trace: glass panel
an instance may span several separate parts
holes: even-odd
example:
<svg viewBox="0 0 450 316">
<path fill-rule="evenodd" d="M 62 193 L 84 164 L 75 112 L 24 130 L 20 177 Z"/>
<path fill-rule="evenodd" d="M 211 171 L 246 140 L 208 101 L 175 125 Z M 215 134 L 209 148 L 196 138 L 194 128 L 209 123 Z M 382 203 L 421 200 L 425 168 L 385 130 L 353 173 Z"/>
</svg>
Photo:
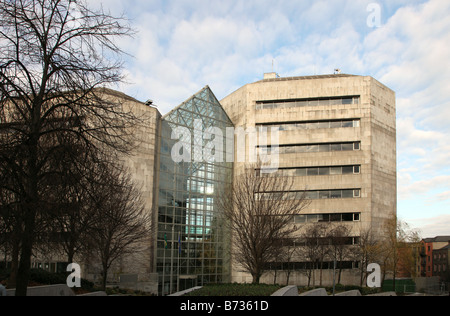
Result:
<svg viewBox="0 0 450 316">
<path fill-rule="evenodd" d="M 330 101 L 330 105 L 341 105 L 342 103 L 341 99 L 331 99 Z"/>
<path fill-rule="evenodd" d="M 306 153 L 307 151 L 307 146 L 303 146 L 303 145 L 301 146 L 296 146 L 295 148 L 295 152 L 298 153 Z"/>
<path fill-rule="evenodd" d="M 360 174 L 360 166 L 354 166 L 354 174 Z"/>
<path fill-rule="evenodd" d="M 317 121 L 316 123 L 306 123 L 306 129 L 317 129 L 319 125 L 318 125 Z"/>
<path fill-rule="evenodd" d="M 297 107 L 307 106 L 308 105 L 308 101 L 297 101 L 296 104 Z"/>
<path fill-rule="evenodd" d="M 354 214 L 352 213 L 346 213 L 342 214 L 342 221 L 345 222 L 352 222 L 353 220 Z"/>
<path fill-rule="evenodd" d="M 319 145 L 309 145 L 308 147 L 307 145 L 306 152 L 319 152 Z"/>
<path fill-rule="evenodd" d="M 319 175 L 329 175 L 330 173 L 330 168 L 328 167 L 323 167 L 319 169 Z"/>
<path fill-rule="evenodd" d="M 317 223 L 319 220 L 318 215 L 307 215 L 307 222 L 310 223 Z"/>
<path fill-rule="evenodd" d="M 334 199 L 342 198 L 342 190 L 332 190 L 331 193 L 331 198 Z"/>
<path fill-rule="evenodd" d="M 342 144 L 342 151 L 353 151 L 353 143 L 345 143 L 347 144 Z"/>
<path fill-rule="evenodd" d="M 302 223 L 306 223 L 306 215 L 296 215 L 294 219 L 295 223 L 301 224 Z"/>
<path fill-rule="evenodd" d="M 285 147 L 284 149 L 286 150 L 284 151 L 286 154 L 295 153 L 296 151 L 295 147 Z"/>
<path fill-rule="evenodd" d="M 353 198 L 353 190 L 343 190 L 342 193 L 342 198 Z"/>
<path fill-rule="evenodd" d="M 336 151 L 340 151 L 342 150 L 341 146 L 342 148 L 341 144 L 331 144 L 331 151 L 335 152 Z"/>
<path fill-rule="evenodd" d="M 353 174 L 353 166 L 349 166 L 351 167 L 343 167 L 342 170 L 342 174 L 346 175 Z"/>
<path fill-rule="evenodd" d="M 330 172 L 331 175 L 341 175 L 342 173 L 342 167 L 331 167 Z"/>
<path fill-rule="evenodd" d="M 330 122 L 319 122 L 318 124 L 318 128 L 321 129 L 326 129 L 330 128 Z"/>
<path fill-rule="evenodd" d="M 347 128 L 355 127 L 354 126 L 354 122 L 352 121 L 346 121 L 342 122 L 342 127 Z"/>
<path fill-rule="evenodd" d="M 346 98 L 342 99 L 342 104 L 344 105 L 353 104 L 353 98 Z"/>
<path fill-rule="evenodd" d="M 324 100 L 319 100 L 319 105 L 322 106 L 329 106 L 330 104 L 330 100 L 328 99 Z"/>
<path fill-rule="evenodd" d="M 308 168 L 307 171 L 307 175 L 310 176 L 314 176 L 319 175 L 319 168 Z"/>
<path fill-rule="evenodd" d="M 335 122 L 330 122 L 330 128 L 338 128 L 343 127 L 343 122 L 339 121 L 333 121 Z"/>
<path fill-rule="evenodd" d="M 330 197 L 330 191 L 319 191 L 319 199 L 329 199 Z"/>
<path fill-rule="evenodd" d="M 341 222 L 342 218 L 341 220 L 342 214 L 331 214 L 330 219 L 331 222 Z"/>
<path fill-rule="evenodd" d="M 318 215 L 318 222 L 329 222 L 330 220 L 330 215 L 328 214 L 320 214 L 322 215 Z"/>
<path fill-rule="evenodd" d="M 354 143 L 354 150 L 360 150 L 360 144 L 361 143 L 358 142 Z"/>
<path fill-rule="evenodd" d="M 319 152 L 330 152 L 330 144 L 322 144 L 320 145 L 319 146 Z"/>
<path fill-rule="evenodd" d="M 307 169 L 305 168 L 299 168 L 301 169 L 297 169 L 296 172 L 296 176 L 306 176 L 307 174 Z"/>
<path fill-rule="evenodd" d="M 310 192 L 306 192 L 306 197 L 309 199 L 318 199 L 319 197 L 319 192 L 317 191 L 308 191 Z"/>
</svg>

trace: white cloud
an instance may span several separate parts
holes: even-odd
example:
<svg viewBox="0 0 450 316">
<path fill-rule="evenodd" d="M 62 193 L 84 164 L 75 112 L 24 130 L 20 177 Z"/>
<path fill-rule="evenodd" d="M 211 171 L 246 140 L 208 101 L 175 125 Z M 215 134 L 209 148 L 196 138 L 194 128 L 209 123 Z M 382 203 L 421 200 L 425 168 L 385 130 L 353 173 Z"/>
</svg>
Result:
<svg viewBox="0 0 450 316">
<path fill-rule="evenodd" d="M 406 200 L 414 196 L 421 196 L 428 201 L 440 201 L 449 196 L 442 193 L 449 191 L 450 131 L 450 71 L 450 18 L 450 0 L 393 0 L 382 4 L 382 27 L 373 29 L 367 26 L 367 5 L 374 0 L 298 1 L 285 0 L 211 1 L 194 0 L 186 1 L 154 0 L 103 0 L 104 7 L 111 7 L 114 12 L 128 12 L 133 19 L 133 25 L 139 32 L 134 40 L 124 41 L 124 48 L 136 57 L 127 64 L 128 79 L 132 84 L 124 87 L 124 92 L 143 100 L 152 98 L 164 114 L 207 84 L 211 86 L 219 99 L 243 85 L 262 78 L 263 73 L 271 71 L 272 60 L 275 60 L 275 70 L 283 76 L 291 76 L 332 73 L 335 68 L 341 68 L 344 73 L 371 75 L 397 92 L 398 134 L 399 200 Z"/>
<path fill-rule="evenodd" d="M 450 214 L 440 214 L 439 216 L 431 217 L 426 217 L 415 220 L 409 220 L 408 223 L 413 227 L 419 230 L 423 238 L 429 238 L 439 236 L 450 236 Z"/>
</svg>

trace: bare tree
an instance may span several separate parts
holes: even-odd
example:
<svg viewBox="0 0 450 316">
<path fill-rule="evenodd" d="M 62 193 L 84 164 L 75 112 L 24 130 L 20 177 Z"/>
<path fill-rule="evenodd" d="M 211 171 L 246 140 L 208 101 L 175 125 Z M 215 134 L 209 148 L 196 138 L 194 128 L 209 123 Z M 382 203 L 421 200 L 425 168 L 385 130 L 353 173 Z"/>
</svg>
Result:
<svg viewBox="0 0 450 316">
<path fill-rule="evenodd" d="M 96 191 L 90 192 L 96 195 L 92 197 L 95 203 L 91 215 L 94 221 L 90 227 L 89 232 L 88 247 L 89 253 L 100 261 L 102 269 L 102 286 L 105 290 L 108 275 L 108 271 L 113 263 L 120 258 L 125 258 L 128 256 L 133 255 L 146 249 L 144 244 L 148 244 L 149 239 L 152 234 L 152 227 L 151 214 L 146 211 L 139 192 L 121 167 L 114 170 L 99 170 L 99 182 L 94 187 Z"/>
<path fill-rule="evenodd" d="M 301 239 L 303 242 L 303 248 L 301 251 L 303 257 L 308 263 L 305 272 L 308 278 L 308 287 L 311 286 L 311 280 L 314 286 L 316 282 L 315 277 L 315 270 L 320 270 L 319 277 L 320 286 L 322 283 L 322 273 L 323 265 L 325 258 L 328 253 L 329 247 L 329 239 L 327 236 L 327 225 L 320 223 L 315 223 L 307 226 L 304 230 L 301 235 Z"/>
<path fill-rule="evenodd" d="M 342 275 L 343 265 L 342 264 L 344 260 L 348 258 L 351 251 L 351 247 L 347 242 L 351 235 L 351 230 L 349 226 L 345 225 L 337 225 L 328 231 L 328 236 L 331 241 L 329 255 L 330 253 L 331 258 L 337 262 L 338 274 L 338 284 L 340 284 Z"/>
<path fill-rule="evenodd" d="M 260 165 L 248 165 L 240 175 L 236 176 L 232 187 L 224 192 L 218 200 L 218 206 L 221 210 L 232 235 L 232 255 L 234 260 L 242 266 L 244 270 L 252 275 L 253 283 L 258 283 L 269 263 L 274 261 L 279 250 L 278 246 L 281 241 L 293 238 L 293 234 L 297 229 L 294 225 L 294 216 L 300 213 L 308 204 L 303 192 L 295 193 L 291 192 L 293 188 L 293 179 L 288 177 L 264 176 L 260 173 Z"/>
<path fill-rule="evenodd" d="M 359 243 L 354 247 L 353 258 L 360 263 L 360 286 L 363 286 L 368 274 L 367 269 L 368 265 L 372 263 L 380 263 L 381 245 L 381 241 L 377 238 L 376 238 L 371 229 L 361 229 L 360 234 Z"/>
<path fill-rule="evenodd" d="M 0 158 L 2 170 L 14 174 L 15 186 L 2 186 L 2 190 L 8 190 L 17 196 L 17 217 L 23 229 L 20 233 L 20 259 L 17 269 L 17 287 L 16 294 L 23 297 L 26 293 L 37 222 L 49 208 L 45 197 L 48 184 L 55 171 L 50 163 L 53 152 L 62 148 L 61 144 L 68 137 L 84 142 L 86 148 L 99 148 L 104 145 L 127 153 L 128 138 L 126 125 L 136 123 L 136 118 L 111 99 L 104 98 L 104 91 L 97 89 L 122 81 L 120 56 L 122 52 L 115 42 L 116 37 L 131 35 L 132 31 L 123 18 L 116 18 L 102 11 L 93 11 L 83 1 L 61 0 L 0 0 L 0 125 L 1 145 Z"/>
<path fill-rule="evenodd" d="M 382 244 L 381 248 L 381 252 L 383 259 L 383 270 L 385 275 L 388 272 L 392 273 L 393 279 L 393 289 L 395 292 L 396 280 L 399 272 L 404 272 L 413 275 L 415 274 L 415 266 L 416 260 L 414 248 L 420 244 L 421 239 L 416 231 L 410 228 L 410 226 L 405 222 L 394 217 L 385 221 L 385 234 L 386 238 Z"/>
</svg>

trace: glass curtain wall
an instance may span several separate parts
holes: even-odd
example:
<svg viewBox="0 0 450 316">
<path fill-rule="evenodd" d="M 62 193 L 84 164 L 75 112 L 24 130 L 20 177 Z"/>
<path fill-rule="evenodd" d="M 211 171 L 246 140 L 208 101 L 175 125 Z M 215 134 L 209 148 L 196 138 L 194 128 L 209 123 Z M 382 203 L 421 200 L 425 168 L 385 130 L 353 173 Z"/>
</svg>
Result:
<svg viewBox="0 0 450 316">
<path fill-rule="evenodd" d="M 162 120 L 158 209 L 157 270 L 159 277 L 159 292 L 164 295 L 205 284 L 227 282 L 230 271 L 227 256 L 227 237 L 218 212 L 215 206 L 215 200 L 232 182 L 233 163 L 222 161 L 213 161 L 196 156 L 205 149 L 212 138 L 205 134 L 208 128 L 219 128 L 225 137 L 227 127 L 233 127 L 232 123 L 209 87 L 205 88 L 165 116 Z M 180 127 L 190 131 L 191 143 L 185 137 L 181 152 L 190 151 L 191 157 L 190 161 L 175 162 L 172 156 L 172 150 L 181 139 L 172 139 L 172 132 Z M 213 151 L 223 150 L 223 158 L 227 157 L 227 139 L 223 139 L 223 148 L 214 148 Z M 205 136 L 200 141 L 193 136 L 199 133 Z M 229 141 L 234 145 L 234 138 Z"/>
</svg>

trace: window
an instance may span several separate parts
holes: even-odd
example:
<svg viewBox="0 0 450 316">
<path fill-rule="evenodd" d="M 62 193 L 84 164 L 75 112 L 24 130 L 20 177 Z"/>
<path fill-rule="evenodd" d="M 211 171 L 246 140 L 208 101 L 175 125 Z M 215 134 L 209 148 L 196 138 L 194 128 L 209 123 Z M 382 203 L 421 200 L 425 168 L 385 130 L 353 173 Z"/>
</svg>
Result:
<svg viewBox="0 0 450 316">
<path fill-rule="evenodd" d="M 282 100 L 277 102 L 271 101 L 257 101 L 255 107 L 257 110 L 277 108 L 288 108 L 310 106 L 323 106 L 342 105 L 359 104 L 360 96 L 343 96 L 345 97 L 321 98 L 302 99 Z"/>
<path fill-rule="evenodd" d="M 342 144 L 342 151 L 352 151 L 354 150 L 354 146 L 353 143 L 344 143 L 346 144 Z"/>
<path fill-rule="evenodd" d="M 333 175 L 341 175 L 342 173 L 342 167 L 331 167 L 330 170 L 330 174 Z"/>
<path fill-rule="evenodd" d="M 351 126 L 345 126 L 345 123 L 347 122 L 339 121 L 332 121 L 334 122 L 330 122 L 330 126 L 328 127 L 333 128 L 349 127 Z"/>
<path fill-rule="evenodd" d="M 350 222 L 354 221 L 354 214 L 352 213 L 345 213 L 347 214 L 342 214 L 342 221 L 345 222 Z"/>
<path fill-rule="evenodd" d="M 330 145 L 328 144 L 323 144 L 319 145 L 319 152 L 330 152 Z"/>
<path fill-rule="evenodd" d="M 307 221 L 306 215 L 296 215 L 294 219 L 295 223 L 301 224 L 302 223 L 306 223 L 306 219 Z"/>
<path fill-rule="evenodd" d="M 342 194 L 342 198 L 354 198 L 353 190 L 343 190 Z"/>
<path fill-rule="evenodd" d="M 331 147 L 331 151 L 342 151 L 342 144 L 332 144 Z"/>
<path fill-rule="evenodd" d="M 335 190 L 331 191 L 331 199 L 338 199 L 342 198 L 342 190 Z"/>
<path fill-rule="evenodd" d="M 301 169 L 297 169 L 296 172 L 296 176 L 306 176 L 307 174 L 307 169 L 305 168 L 299 168 Z"/>
<path fill-rule="evenodd" d="M 343 167 L 342 170 L 342 174 L 345 175 L 353 174 L 354 172 L 354 167 L 352 166 L 348 167 Z"/>
<path fill-rule="evenodd" d="M 342 220 L 342 214 L 331 214 L 330 217 L 330 221 L 333 222 L 341 222 Z"/>
<path fill-rule="evenodd" d="M 353 98 L 346 98 L 342 99 L 342 104 L 344 105 L 353 104 Z"/>
<path fill-rule="evenodd" d="M 323 214 L 318 214 L 298 215 L 294 216 L 294 224 L 301 224 L 321 222 L 325 223 L 338 222 L 348 222 L 359 221 L 360 213 L 327 213 Z"/>
<path fill-rule="evenodd" d="M 354 125 L 354 121 L 343 121 L 342 123 L 342 127 L 347 128 L 355 127 Z"/>
<path fill-rule="evenodd" d="M 360 166 L 354 166 L 353 169 L 353 173 L 356 174 L 360 174 Z"/>
<path fill-rule="evenodd" d="M 330 196 L 330 191 L 319 191 L 319 199 L 329 199 L 331 195 L 331 199 L 332 198 L 334 198 L 331 194 Z"/>
<path fill-rule="evenodd" d="M 323 168 L 319 168 L 319 175 L 329 175 L 330 173 L 330 169 L 329 167 L 325 167 Z"/>
<path fill-rule="evenodd" d="M 354 145 L 354 149 L 355 151 L 360 150 L 360 142 L 355 142 Z"/>
</svg>

